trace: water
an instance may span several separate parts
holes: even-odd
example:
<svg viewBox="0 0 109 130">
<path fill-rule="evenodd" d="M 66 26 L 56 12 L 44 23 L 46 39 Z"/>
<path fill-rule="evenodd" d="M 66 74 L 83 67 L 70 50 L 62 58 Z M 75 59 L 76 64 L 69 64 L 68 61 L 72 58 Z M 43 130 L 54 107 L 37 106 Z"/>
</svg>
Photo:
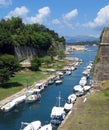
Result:
<svg viewBox="0 0 109 130">
<path fill-rule="evenodd" d="M 78 58 L 83 60 L 83 63 L 76 69 L 78 70 L 73 71 L 72 75 L 68 76 L 64 76 L 63 79 L 63 83 L 59 85 L 55 85 L 55 84 L 48 86 L 42 93 L 41 99 L 40 101 L 30 105 L 26 104 L 20 104 L 17 108 L 10 112 L 6 113 L 0 115 L 0 130 L 20 130 L 21 122 L 31 122 L 36 120 L 40 120 L 42 123 L 42 125 L 46 124 L 50 122 L 50 114 L 53 106 L 56 105 L 57 101 L 57 97 L 59 96 L 59 92 L 61 92 L 61 96 L 62 100 L 61 105 L 63 106 L 65 103 L 68 96 L 72 93 L 73 87 L 73 86 L 78 84 L 80 79 L 82 75 L 82 73 L 84 69 L 88 64 L 89 62 L 94 60 L 96 53 L 97 47 L 86 47 L 91 50 L 95 50 L 96 51 L 84 52 L 75 52 L 67 56 L 72 57 L 78 57 Z"/>
</svg>

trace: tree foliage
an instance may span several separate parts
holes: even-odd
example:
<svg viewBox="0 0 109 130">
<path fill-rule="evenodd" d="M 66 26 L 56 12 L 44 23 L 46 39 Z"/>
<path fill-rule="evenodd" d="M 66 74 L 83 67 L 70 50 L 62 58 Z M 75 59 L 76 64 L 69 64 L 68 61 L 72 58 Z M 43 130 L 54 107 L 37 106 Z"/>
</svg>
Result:
<svg viewBox="0 0 109 130">
<path fill-rule="evenodd" d="M 59 37 L 57 33 L 52 30 L 51 30 L 47 28 L 43 25 L 37 24 L 25 24 L 23 23 L 21 18 L 17 17 L 12 17 L 11 19 L 7 19 L 7 20 L 2 19 L 0 22 L 0 51 L 2 54 L 6 53 L 10 54 L 14 54 L 14 49 L 13 51 L 11 50 L 15 48 L 12 46 L 16 46 L 21 45 L 21 46 L 25 45 L 28 46 L 32 46 L 36 48 L 38 50 L 43 50 L 47 52 L 47 51 L 52 44 L 52 39 L 54 39 L 54 41 L 63 42 L 63 46 L 65 44 L 65 40 L 64 37 Z M 8 50 L 7 47 L 8 49 L 7 45 L 11 46 L 10 47 Z M 5 51 L 3 51 L 4 49 L 5 47 Z"/>
<path fill-rule="evenodd" d="M 37 24 L 25 24 L 23 23 L 21 18 L 17 17 L 13 17 L 10 19 L 1 19 L 0 22 L 0 84 L 6 82 L 11 77 L 14 72 L 18 70 L 19 66 L 18 60 L 16 60 L 15 55 L 15 49 L 17 46 L 21 46 L 26 47 L 24 46 L 35 48 L 33 49 L 37 51 L 37 57 L 34 57 L 31 62 L 31 69 L 36 71 L 37 70 L 38 70 L 40 65 L 41 65 L 40 61 L 38 57 L 41 54 L 44 56 L 50 55 L 52 60 L 53 60 L 53 56 L 57 55 L 57 49 L 56 45 L 59 46 L 60 42 L 62 44 L 63 42 L 63 46 L 65 45 L 65 41 L 64 37 L 59 37 L 59 35 L 55 32 L 54 31 L 47 28 L 43 25 Z M 54 45 L 55 42 L 59 44 Z M 22 57 L 23 60 L 26 57 Z M 49 59 L 45 59 L 48 60 L 49 63 Z M 53 44 L 53 40 L 54 42 Z M 43 52 L 45 53 L 42 53 Z"/>
<path fill-rule="evenodd" d="M 36 71 L 40 69 L 39 68 L 41 64 L 41 62 L 39 58 L 38 57 L 34 57 L 31 61 L 31 69 L 32 71 Z"/>
<path fill-rule="evenodd" d="M 9 80 L 9 79 L 14 73 L 15 72 L 19 70 L 20 66 L 17 59 L 12 55 L 8 55 L 6 54 L 1 56 L 0 57 L 0 84 L 2 84 Z"/>
</svg>

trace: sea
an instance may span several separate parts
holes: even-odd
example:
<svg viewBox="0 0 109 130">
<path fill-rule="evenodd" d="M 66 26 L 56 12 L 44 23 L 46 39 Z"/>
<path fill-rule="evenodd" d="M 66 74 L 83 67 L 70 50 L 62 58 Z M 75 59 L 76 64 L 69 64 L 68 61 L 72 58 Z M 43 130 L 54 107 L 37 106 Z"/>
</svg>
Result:
<svg viewBox="0 0 109 130">
<path fill-rule="evenodd" d="M 32 104 L 28 104 L 24 103 L 20 104 L 13 110 L 7 113 L 0 113 L 0 130 L 20 130 L 22 121 L 23 122 L 27 122 L 29 123 L 36 120 L 40 120 L 43 126 L 44 125 L 50 123 L 50 114 L 53 107 L 53 106 L 57 105 L 57 99 L 59 95 L 60 92 L 61 96 L 61 106 L 64 106 L 68 96 L 73 93 L 73 88 L 74 86 L 79 84 L 80 78 L 82 77 L 82 73 L 85 68 L 89 63 L 91 61 L 95 62 L 94 61 L 95 57 L 97 53 L 98 47 L 96 46 L 86 46 L 86 48 L 90 51 L 84 51 L 72 52 L 66 56 L 69 57 L 77 57 L 83 61 L 83 63 L 77 67 L 77 69 L 73 71 L 71 75 L 64 75 L 63 79 L 63 83 L 59 85 L 54 84 L 50 85 L 44 89 L 44 90 L 41 94 L 41 99 L 38 101 Z M 91 73 L 90 76 L 89 80 L 91 80 Z"/>
</svg>

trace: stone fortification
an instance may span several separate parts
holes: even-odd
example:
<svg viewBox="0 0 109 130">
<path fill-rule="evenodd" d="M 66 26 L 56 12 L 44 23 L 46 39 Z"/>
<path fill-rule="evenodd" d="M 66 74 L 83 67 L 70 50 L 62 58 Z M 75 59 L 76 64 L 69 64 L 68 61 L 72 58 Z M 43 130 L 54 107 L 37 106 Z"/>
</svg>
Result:
<svg viewBox="0 0 109 130">
<path fill-rule="evenodd" d="M 93 74 L 93 79 L 95 82 L 99 82 L 98 83 L 103 81 L 104 80 L 109 80 L 109 28 L 105 28 L 102 33 L 101 36 L 101 38 L 99 46 L 97 55 L 95 59 L 95 64 Z"/>
</svg>

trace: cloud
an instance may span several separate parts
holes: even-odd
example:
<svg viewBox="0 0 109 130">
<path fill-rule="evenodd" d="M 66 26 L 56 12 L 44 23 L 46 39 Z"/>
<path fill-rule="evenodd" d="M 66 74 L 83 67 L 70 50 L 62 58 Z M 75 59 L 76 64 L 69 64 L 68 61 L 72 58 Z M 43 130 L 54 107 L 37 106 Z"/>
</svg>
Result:
<svg viewBox="0 0 109 130">
<path fill-rule="evenodd" d="M 26 15 L 29 11 L 25 6 L 21 6 L 23 7 L 18 8 L 20 7 L 16 7 L 15 10 L 14 10 L 10 12 L 9 13 L 6 17 L 5 15 L 5 18 L 11 18 L 12 16 L 15 17 L 19 17 L 17 16 L 21 17 Z"/>
<path fill-rule="evenodd" d="M 67 21 L 72 20 L 76 15 L 77 17 L 78 13 L 77 9 L 75 9 L 69 12 L 63 16 L 63 19 Z"/>
<path fill-rule="evenodd" d="M 44 7 L 40 9 L 39 9 L 37 14 L 35 14 L 37 15 L 33 17 L 33 16 L 27 18 L 26 21 L 28 23 L 38 23 L 42 24 L 46 19 L 49 15 L 50 13 L 50 8 L 48 7 Z"/>
<path fill-rule="evenodd" d="M 85 24 L 84 25 L 84 26 L 94 28 L 100 28 L 105 26 L 109 26 L 109 5 L 108 5 L 103 8 L 101 8 L 97 14 L 96 18 L 91 22 L 89 22 Z"/>
<path fill-rule="evenodd" d="M 53 22 L 51 23 L 56 24 L 61 24 L 61 22 L 57 19 L 55 19 L 51 21 Z"/>
<path fill-rule="evenodd" d="M 0 0 L 0 6 L 6 6 L 6 7 L 10 5 L 12 5 L 12 1 L 10 0 Z"/>
</svg>

